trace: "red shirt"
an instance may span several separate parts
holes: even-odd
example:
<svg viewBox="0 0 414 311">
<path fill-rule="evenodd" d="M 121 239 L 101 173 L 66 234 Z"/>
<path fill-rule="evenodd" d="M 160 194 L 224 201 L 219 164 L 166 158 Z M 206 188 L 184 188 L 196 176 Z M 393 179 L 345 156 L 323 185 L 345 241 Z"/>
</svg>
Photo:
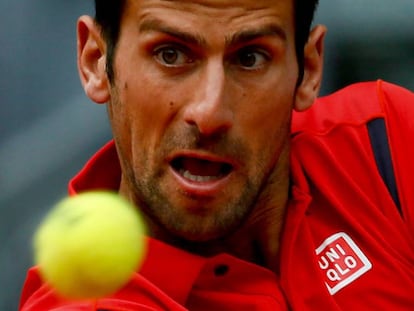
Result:
<svg viewBox="0 0 414 311">
<path fill-rule="evenodd" d="M 282 238 L 280 283 L 293 310 L 411 310 L 414 306 L 414 192 L 411 188 L 414 183 L 414 144 L 410 143 L 414 133 L 414 95 L 406 90 L 380 81 L 376 83 L 363 83 L 351 86 L 332 95 L 319 99 L 311 109 L 302 113 L 294 113 L 292 127 L 292 153 L 291 157 L 292 197 L 289 205 Z M 73 303 L 61 299 L 46 285 L 41 282 L 36 267 L 30 270 L 22 295 L 20 310 L 94 310 L 98 309 L 123 310 L 286 310 L 277 276 L 268 270 L 225 254 L 209 258 L 198 257 L 150 238 L 148 259 L 139 273 L 134 276 L 130 283 L 113 296 L 90 303 Z M 120 177 L 120 168 L 112 141 L 95 155 L 69 185 L 70 193 L 93 189 L 118 189 Z M 389 145 L 398 201 L 390 194 L 375 158 L 370 126 L 375 120 L 383 120 L 385 125 L 385 138 Z"/>
<path fill-rule="evenodd" d="M 295 113 L 293 120 L 292 161 L 293 195 L 285 224 L 281 254 L 281 283 L 289 302 L 295 310 L 414 310 L 414 110 L 414 94 L 404 89 L 378 80 L 374 83 L 360 83 L 344 89 L 330 96 L 319 99 L 317 104 L 304 113 Z M 383 122 L 385 142 L 389 145 L 391 160 L 388 171 L 393 170 L 398 200 L 393 199 L 380 174 L 373 150 L 370 127 L 377 122 Z M 383 153 L 380 160 L 385 162 Z"/>
<path fill-rule="evenodd" d="M 24 311 L 53 310 L 88 310 L 126 311 L 145 310 L 169 310 L 173 311 L 192 310 L 233 310 L 237 311 L 244 310 L 287 310 L 284 297 L 280 288 L 277 276 L 269 270 L 226 254 L 222 254 L 209 258 L 200 257 L 168 245 L 154 239 L 149 239 L 147 255 L 143 265 L 126 286 L 112 296 L 89 302 L 78 302 L 68 301 L 57 295 L 54 290 L 41 281 L 37 267 L 33 267 L 29 272 L 23 290 L 19 310 Z M 97 189 L 118 189 L 120 178 L 120 169 L 114 143 L 111 142 L 105 146 L 88 162 L 84 168 L 69 184 L 69 194 L 75 194 L 86 190 Z"/>
</svg>

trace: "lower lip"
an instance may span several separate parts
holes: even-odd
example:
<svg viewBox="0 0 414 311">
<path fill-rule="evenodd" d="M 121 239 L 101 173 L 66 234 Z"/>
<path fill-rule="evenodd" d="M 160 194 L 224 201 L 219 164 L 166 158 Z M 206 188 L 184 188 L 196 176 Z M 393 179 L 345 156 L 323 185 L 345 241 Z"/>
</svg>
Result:
<svg viewBox="0 0 414 311">
<path fill-rule="evenodd" d="M 218 195 L 229 182 L 231 173 L 219 179 L 213 181 L 201 182 L 192 181 L 185 178 L 173 169 L 170 166 L 170 171 L 176 180 L 179 186 L 183 192 L 192 197 L 213 197 Z"/>
</svg>

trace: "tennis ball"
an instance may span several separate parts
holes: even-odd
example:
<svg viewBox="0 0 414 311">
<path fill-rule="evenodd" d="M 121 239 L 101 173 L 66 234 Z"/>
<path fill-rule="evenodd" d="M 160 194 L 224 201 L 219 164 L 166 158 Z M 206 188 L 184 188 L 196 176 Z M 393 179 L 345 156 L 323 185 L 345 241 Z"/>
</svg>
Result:
<svg viewBox="0 0 414 311">
<path fill-rule="evenodd" d="M 126 284 L 141 264 L 146 251 L 144 223 L 135 207 L 117 194 L 109 192 L 86 192 L 81 194 L 63 199 L 48 213 L 36 232 L 34 236 L 34 244 L 35 262 L 38 266 L 42 278 L 52 286 L 58 294 L 68 299 L 80 300 L 85 299 L 94 299 L 112 294 Z"/>
</svg>

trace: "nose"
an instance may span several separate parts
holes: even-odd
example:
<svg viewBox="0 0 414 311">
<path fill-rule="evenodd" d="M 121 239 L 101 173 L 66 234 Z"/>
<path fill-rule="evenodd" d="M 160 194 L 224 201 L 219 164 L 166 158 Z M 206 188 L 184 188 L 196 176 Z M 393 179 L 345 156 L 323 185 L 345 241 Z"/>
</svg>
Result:
<svg viewBox="0 0 414 311">
<path fill-rule="evenodd" d="M 225 70 L 221 61 L 217 61 L 206 65 L 203 69 L 198 72 L 198 77 L 196 77 L 193 90 L 188 90 L 194 94 L 191 97 L 191 102 L 187 104 L 184 114 L 185 121 L 189 124 L 197 127 L 200 133 L 205 136 L 210 136 L 228 131 L 233 126 L 233 113 L 231 105 L 231 97 L 226 88 L 226 79 Z"/>
</svg>

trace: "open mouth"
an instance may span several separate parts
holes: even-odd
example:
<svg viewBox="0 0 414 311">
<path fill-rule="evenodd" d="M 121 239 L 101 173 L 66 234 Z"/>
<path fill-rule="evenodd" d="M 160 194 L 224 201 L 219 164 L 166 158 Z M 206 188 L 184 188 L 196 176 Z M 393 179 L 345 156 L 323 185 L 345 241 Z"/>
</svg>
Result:
<svg viewBox="0 0 414 311">
<path fill-rule="evenodd" d="M 228 175 L 233 169 L 232 165 L 228 163 L 222 162 L 213 161 L 183 156 L 174 159 L 171 163 L 172 168 L 185 179 L 195 182 L 204 183 L 218 180 Z"/>
</svg>

